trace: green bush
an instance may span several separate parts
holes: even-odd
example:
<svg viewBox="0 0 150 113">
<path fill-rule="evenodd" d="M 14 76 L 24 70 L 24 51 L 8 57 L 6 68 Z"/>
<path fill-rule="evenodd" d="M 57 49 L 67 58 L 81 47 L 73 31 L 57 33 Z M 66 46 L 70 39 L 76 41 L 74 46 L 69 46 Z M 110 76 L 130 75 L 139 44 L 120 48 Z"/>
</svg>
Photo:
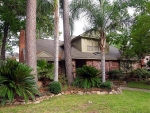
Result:
<svg viewBox="0 0 150 113">
<path fill-rule="evenodd" d="M 35 80 L 34 76 L 31 73 L 32 69 L 30 67 L 11 59 L 7 59 L 7 61 L 2 63 L 0 69 L 0 96 L 2 100 L 1 99 L 1 104 L 5 104 L 8 99 L 10 103 L 11 102 L 13 101 L 15 97 L 23 97 L 25 99 L 26 103 L 29 99 L 30 98 L 34 99 L 34 95 L 37 94 L 38 94 L 38 89 Z"/>
<path fill-rule="evenodd" d="M 131 77 L 142 78 L 149 78 L 150 76 L 150 72 L 148 71 L 146 70 L 148 69 L 139 68 L 135 70 L 133 70 L 131 74 L 132 74 Z"/>
<path fill-rule="evenodd" d="M 80 87 L 81 88 L 89 88 L 96 87 L 100 87 L 101 80 L 100 75 L 100 71 L 94 67 L 90 66 L 87 66 L 85 65 L 81 68 L 77 68 L 76 70 L 76 74 L 77 76 L 74 81 L 73 85 L 76 86 Z"/>
<path fill-rule="evenodd" d="M 150 59 L 147 63 L 148 67 L 150 67 Z"/>
<path fill-rule="evenodd" d="M 58 78 L 60 83 L 61 83 L 62 86 L 68 85 L 66 76 L 63 74 L 58 76 L 60 78 Z"/>
<path fill-rule="evenodd" d="M 37 66 L 38 78 L 44 77 L 52 79 L 54 78 L 54 66 L 51 62 L 51 64 L 46 61 L 47 60 L 41 59 L 43 60 L 38 60 L 37 62 Z"/>
<path fill-rule="evenodd" d="M 123 72 L 120 70 L 110 70 L 110 71 L 106 73 L 109 75 L 109 79 L 118 79 L 123 76 Z"/>
<path fill-rule="evenodd" d="M 50 83 L 49 86 L 49 91 L 54 94 L 57 94 L 61 92 L 62 88 L 60 82 L 54 81 Z"/>
<path fill-rule="evenodd" d="M 99 86 L 102 88 L 112 89 L 110 88 L 112 88 L 112 83 L 109 81 L 107 81 L 103 83 Z"/>
</svg>

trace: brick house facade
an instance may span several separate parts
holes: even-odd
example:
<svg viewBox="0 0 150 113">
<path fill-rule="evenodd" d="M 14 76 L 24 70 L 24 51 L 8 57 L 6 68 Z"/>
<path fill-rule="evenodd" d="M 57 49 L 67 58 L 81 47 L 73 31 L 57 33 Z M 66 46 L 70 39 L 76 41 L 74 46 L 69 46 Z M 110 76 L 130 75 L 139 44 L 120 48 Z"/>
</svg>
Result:
<svg viewBox="0 0 150 113">
<path fill-rule="evenodd" d="M 76 68 L 82 67 L 84 65 L 89 65 L 101 70 L 101 62 L 100 51 L 98 48 L 98 43 L 99 39 L 97 38 L 93 38 L 94 37 L 92 36 L 88 36 L 84 34 L 82 36 L 82 34 L 76 37 L 71 40 L 71 48 L 72 66 L 72 72 L 75 77 L 75 74 Z M 54 40 L 42 39 L 38 39 L 36 40 L 37 54 L 37 59 L 44 59 L 50 62 L 53 62 L 54 60 L 54 52 L 55 54 L 54 47 Z M 115 69 L 121 69 L 120 57 L 121 57 L 120 53 L 118 49 L 112 46 L 108 46 L 107 49 L 108 47 L 107 51 L 105 55 L 105 66 L 106 72 Z M 59 41 L 59 74 L 61 74 L 65 73 L 64 50 L 63 41 Z M 24 62 L 24 59 L 23 50 L 25 47 L 25 35 L 24 31 L 21 31 L 20 36 L 20 40 L 19 47 L 20 45 L 19 52 L 19 60 L 20 62 Z M 135 69 L 139 67 L 140 67 L 139 63 L 132 63 L 133 68 Z M 89 37 L 93 37 L 92 38 L 89 38 Z M 125 66 L 124 68 L 126 68 Z"/>
</svg>

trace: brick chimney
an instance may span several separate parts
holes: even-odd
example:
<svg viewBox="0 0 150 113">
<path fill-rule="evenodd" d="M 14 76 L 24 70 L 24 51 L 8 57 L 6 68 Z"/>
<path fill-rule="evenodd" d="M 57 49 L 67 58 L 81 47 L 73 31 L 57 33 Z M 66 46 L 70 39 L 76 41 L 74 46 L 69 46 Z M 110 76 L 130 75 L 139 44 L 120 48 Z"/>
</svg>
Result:
<svg viewBox="0 0 150 113">
<path fill-rule="evenodd" d="M 24 56 L 25 44 L 25 30 L 21 30 L 20 33 L 19 46 L 19 62 L 20 62 L 24 63 L 25 61 L 25 57 L 24 59 L 25 54 Z"/>
</svg>

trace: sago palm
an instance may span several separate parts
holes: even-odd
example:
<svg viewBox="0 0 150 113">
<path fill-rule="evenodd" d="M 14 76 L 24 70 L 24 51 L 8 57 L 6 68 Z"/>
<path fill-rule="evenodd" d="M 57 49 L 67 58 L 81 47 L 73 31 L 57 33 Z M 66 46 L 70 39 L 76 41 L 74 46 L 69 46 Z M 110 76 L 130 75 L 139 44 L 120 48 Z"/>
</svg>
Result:
<svg viewBox="0 0 150 113">
<path fill-rule="evenodd" d="M 99 70 L 94 67 L 85 65 L 81 68 L 77 68 L 76 71 L 77 77 L 75 79 L 74 84 L 73 82 L 74 85 L 79 87 L 83 88 L 87 89 L 85 88 L 100 87 L 101 80 L 99 79 L 100 75 L 100 70 Z"/>
<path fill-rule="evenodd" d="M 31 74 L 32 69 L 28 66 L 24 64 L 17 62 L 18 61 L 8 59 L 7 62 L 3 62 L 1 65 L 0 70 L 0 96 L 2 100 L 1 101 L 2 104 L 5 104 L 8 99 L 10 103 L 11 102 L 13 101 L 15 97 L 22 97 L 27 102 L 29 99 L 30 98 L 34 99 L 34 95 L 37 94 L 38 94 L 38 89 L 36 83 L 34 79 L 34 75 Z"/>
<path fill-rule="evenodd" d="M 58 59 L 59 53 L 59 2 L 60 4 L 59 0 L 49 0 L 49 2 L 53 5 L 54 19 L 54 41 L 55 49 L 54 47 L 55 51 L 55 55 L 53 56 L 55 56 L 54 61 L 54 81 L 58 81 L 58 74 L 59 62 L 58 64 L 59 58 Z"/>
<path fill-rule="evenodd" d="M 53 77 L 54 71 L 54 65 L 52 63 L 48 63 L 46 60 L 42 59 L 43 60 L 38 60 L 37 63 L 37 70 L 39 78 L 42 77 L 46 77 L 52 79 L 53 79 L 54 75 Z"/>
</svg>

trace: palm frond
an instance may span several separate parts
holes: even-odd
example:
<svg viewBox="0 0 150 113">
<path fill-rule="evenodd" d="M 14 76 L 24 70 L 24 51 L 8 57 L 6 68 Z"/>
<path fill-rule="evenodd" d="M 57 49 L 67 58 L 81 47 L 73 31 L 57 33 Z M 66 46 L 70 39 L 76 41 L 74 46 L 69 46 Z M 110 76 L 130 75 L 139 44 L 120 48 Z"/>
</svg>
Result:
<svg viewBox="0 0 150 113">
<path fill-rule="evenodd" d="M 86 88 L 96 87 L 100 87 L 100 85 L 101 81 L 99 75 L 100 77 L 100 71 L 97 69 L 91 66 L 87 66 L 85 65 L 81 68 L 77 68 L 76 71 L 77 77 L 75 79 L 73 84 L 75 85 L 73 86 L 78 86 L 79 87 L 87 89 Z"/>
<path fill-rule="evenodd" d="M 1 67 L 0 68 L 0 96 L 2 99 L 1 103 L 4 104 L 6 103 L 6 100 L 10 100 L 8 101 L 12 102 L 16 95 L 20 97 L 24 97 L 25 101 L 27 102 L 31 96 L 33 99 L 34 95 L 34 94 L 38 94 L 38 89 L 35 80 L 34 76 L 31 73 L 32 69 L 24 64 L 18 62 L 14 60 L 8 59 L 6 62 L 2 63 Z"/>
</svg>

